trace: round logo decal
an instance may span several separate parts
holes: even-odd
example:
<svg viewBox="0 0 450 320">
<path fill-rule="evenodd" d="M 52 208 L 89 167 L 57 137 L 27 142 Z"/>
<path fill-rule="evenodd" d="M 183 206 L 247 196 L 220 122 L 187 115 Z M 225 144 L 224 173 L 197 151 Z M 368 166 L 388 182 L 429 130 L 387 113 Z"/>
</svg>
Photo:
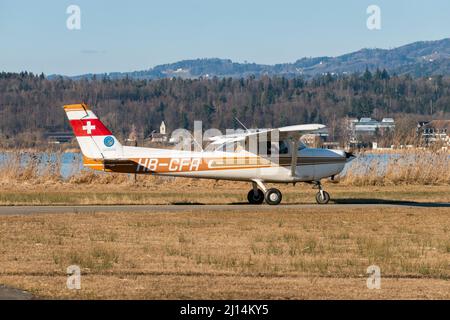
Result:
<svg viewBox="0 0 450 320">
<path fill-rule="evenodd" d="M 108 147 L 112 147 L 113 146 L 115 142 L 113 137 L 112 136 L 108 136 L 104 138 L 104 145 Z"/>
</svg>

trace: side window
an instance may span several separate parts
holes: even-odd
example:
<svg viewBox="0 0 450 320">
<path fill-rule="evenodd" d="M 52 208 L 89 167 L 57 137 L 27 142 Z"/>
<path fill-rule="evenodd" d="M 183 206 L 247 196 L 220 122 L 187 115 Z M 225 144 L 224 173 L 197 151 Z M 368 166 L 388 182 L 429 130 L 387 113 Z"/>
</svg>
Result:
<svg viewBox="0 0 450 320">
<path fill-rule="evenodd" d="M 270 156 L 271 155 L 272 147 L 271 141 L 267 141 L 266 144 L 266 151 L 268 156 Z"/>
<path fill-rule="evenodd" d="M 289 150 L 287 142 L 283 141 L 279 141 L 278 143 L 270 141 L 264 141 L 266 142 L 261 142 L 263 143 L 258 145 L 262 147 L 258 149 L 258 154 L 260 155 L 265 154 L 263 155 L 271 156 L 272 154 L 272 150 L 276 154 L 288 154 Z"/>
<path fill-rule="evenodd" d="M 279 154 L 288 154 L 289 152 L 289 150 L 287 142 L 283 140 L 279 142 Z"/>
</svg>

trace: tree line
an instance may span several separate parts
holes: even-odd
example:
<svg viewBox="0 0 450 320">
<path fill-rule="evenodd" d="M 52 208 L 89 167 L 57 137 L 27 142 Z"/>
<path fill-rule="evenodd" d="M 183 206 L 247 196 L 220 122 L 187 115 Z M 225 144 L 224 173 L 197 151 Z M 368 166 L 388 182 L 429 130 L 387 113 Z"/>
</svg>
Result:
<svg viewBox="0 0 450 320">
<path fill-rule="evenodd" d="M 386 70 L 367 71 L 363 73 L 341 76 L 327 74 L 308 80 L 299 77 L 291 79 L 281 77 L 241 78 L 184 79 L 178 78 L 155 80 L 136 80 L 128 79 L 112 80 L 107 77 L 77 80 L 60 77 L 49 81 L 45 76 L 26 72 L 18 73 L 0 73 L 0 147 L 30 147 L 45 144 L 45 132 L 69 131 L 70 127 L 61 105 L 84 102 L 93 107 L 94 111 L 119 138 L 127 138 L 133 130 L 140 139 L 148 137 L 153 130 L 157 130 L 164 119 L 169 131 L 179 128 L 192 129 L 194 120 L 203 120 L 203 128 L 217 128 L 221 130 L 240 127 L 235 117 L 248 127 L 274 127 L 306 123 L 321 123 L 329 125 L 331 140 L 339 140 L 345 131 L 343 119 L 347 117 L 372 117 L 378 119 L 385 117 L 393 117 L 401 123 L 406 119 L 427 120 L 434 118 L 450 118 L 450 78 L 439 76 L 431 78 L 413 78 L 409 76 L 390 75 Z"/>
</svg>

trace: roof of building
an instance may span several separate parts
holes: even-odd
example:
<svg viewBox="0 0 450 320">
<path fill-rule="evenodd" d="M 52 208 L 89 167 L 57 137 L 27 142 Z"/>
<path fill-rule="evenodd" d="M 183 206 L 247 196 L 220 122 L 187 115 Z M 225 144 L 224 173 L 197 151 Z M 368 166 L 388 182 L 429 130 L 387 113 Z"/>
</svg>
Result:
<svg viewBox="0 0 450 320">
<path fill-rule="evenodd" d="M 160 132 L 155 132 L 151 134 L 152 139 L 153 138 L 156 138 L 167 137 L 167 134 L 159 133 Z"/>
</svg>

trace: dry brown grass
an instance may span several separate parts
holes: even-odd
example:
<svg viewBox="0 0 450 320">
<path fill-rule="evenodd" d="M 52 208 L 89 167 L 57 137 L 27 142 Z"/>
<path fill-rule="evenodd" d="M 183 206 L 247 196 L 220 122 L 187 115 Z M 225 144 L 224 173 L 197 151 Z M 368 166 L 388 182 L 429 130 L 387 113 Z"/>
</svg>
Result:
<svg viewBox="0 0 450 320">
<path fill-rule="evenodd" d="M 0 283 L 22 288 L 44 298 L 163 298 L 230 298 L 282 299 L 289 298 L 450 298 L 450 244 L 448 235 L 450 230 L 449 208 L 443 208 L 344 208 L 331 211 L 325 207 L 314 209 L 289 209 L 260 213 L 248 210 L 241 212 L 200 212 L 166 213 L 107 213 L 45 215 L 0 217 Z M 67 265 L 78 264 L 82 269 L 82 290 L 72 291 L 65 288 Z M 369 290 L 366 286 L 366 268 L 373 264 L 380 266 L 382 273 L 382 290 Z"/>
<path fill-rule="evenodd" d="M 44 184 L 38 185 L 22 183 L 0 189 L 0 205 L 83 205 L 106 204 L 178 204 L 182 203 L 221 204 L 247 203 L 246 194 L 252 186 L 248 183 L 187 179 L 173 179 L 153 178 L 153 180 L 149 179 L 142 185 L 124 185 L 111 183 L 107 185 L 74 185 L 59 183 Z M 418 202 L 450 202 L 450 186 L 393 185 L 387 186 L 356 186 L 328 183 L 324 187 L 331 195 L 331 203 L 393 203 L 405 201 Z M 283 204 L 310 204 L 315 203 L 315 194 L 318 190 L 312 189 L 311 185 L 297 184 L 295 187 L 291 185 L 274 185 L 283 192 Z"/>
<path fill-rule="evenodd" d="M 134 184 L 134 177 L 126 174 L 108 173 L 99 173 L 95 171 L 89 170 L 91 171 L 82 171 L 70 177 L 66 182 L 66 184 L 79 185 L 106 185 L 111 184 L 130 185 Z M 141 185 L 151 179 L 140 179 Z"/>
</svg>

